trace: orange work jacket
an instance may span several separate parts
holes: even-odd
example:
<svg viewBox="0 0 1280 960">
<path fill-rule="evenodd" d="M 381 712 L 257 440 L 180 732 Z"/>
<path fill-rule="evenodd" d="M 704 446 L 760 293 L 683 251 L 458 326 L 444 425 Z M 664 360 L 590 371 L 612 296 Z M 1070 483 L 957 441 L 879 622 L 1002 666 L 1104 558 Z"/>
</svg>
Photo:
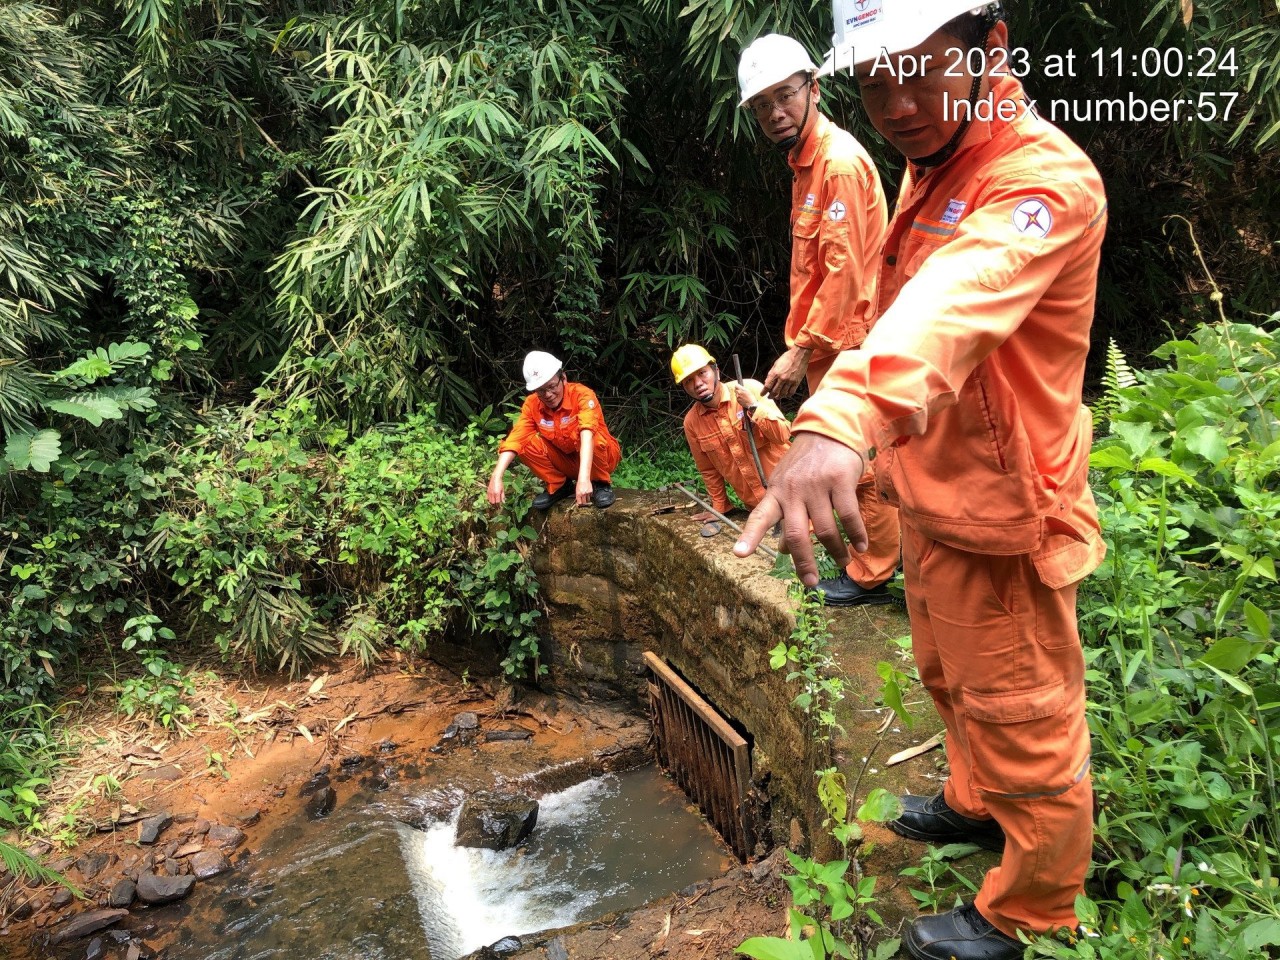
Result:
<svg viewBox="0 0 1280 960">
<path fill-rule="evenodd" d="M 713 405 L 695 403 L 684 417 L 684 432 L 696 464 L 702 476 L 714 510 L 724 513 L 731 507 L 726 492 L 726 481 L 747 507 L 754 508 L 764 496 L 765 489 L 760 481 L 745 431 L 746 411 L 738 404 L 732 384 L 722 382 L 718 388 L 718 399 Z M 743 386 L 756 398 L 756 409 L 750 416 L 766 480 L 789 446 L 790 425 L 774 402 L 762 397 L 763 385 L 758 381 L 746 379 Z"/>
<path fill-rule="evenodd" d="M 599 401 L 594 391 L 582 384 L 566 381 L 563 400 L 559 409 L 552 411 L 543 404 L 536 393 L 528 395 L 513 428 L 499 447 L 500 452 L 512 451 L 519 455 L 530 438 L 536 434 L 565 454 L 575 455 L 579 453 L 581 430 L 592 430 L 595 448 L 600 449 L 618 445 L 607 427 Z"/>
<path fill-rule="evenodd" d="M 859 142 L 820 113 L 812 130 L 795 155 L 787 158 L 793 172 L 791 227 L 790 306 L 784 334 L 787 347 L 812 348 L 811 362 L 861 344 L 871 324 L 877 259 L 887 226 L 887 203 L 875 165 Z"/>
<path fill-rule="evenodd" d="M 1026 101 L 1020 83 L 1008 77 L 996 81 L 994 99 L 1019 104 L 1014 120 L 972 123 L 957 153 L 939 168 L 907 171 L 882 256 L 876 323 L 861 349 L 841 354 L 793 428 L 825 434 L 863 452 L 876 445 L 875 471 L 884 496 L 900 506 L 902 519 L 932 539 L 972 552 L 1002 555 L 1031 554 L 1043 582 L 1054 589 L 1080 579 L 1097 565 L 1105 552 L 1087 479 L 1092 419 L 1080 400 L 1107 209 L 1103 185 L 1091 161 L 1064 133 L 1020 107 Z"/>
</svg>

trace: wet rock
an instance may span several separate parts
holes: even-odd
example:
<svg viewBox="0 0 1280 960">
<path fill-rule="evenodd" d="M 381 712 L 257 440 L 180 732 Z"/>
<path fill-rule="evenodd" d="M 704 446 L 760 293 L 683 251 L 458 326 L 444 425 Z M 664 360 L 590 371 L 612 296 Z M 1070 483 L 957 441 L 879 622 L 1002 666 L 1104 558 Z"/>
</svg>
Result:
<svg viewBox="0 0 1280 960">
<path fill-rule="evenodd" d="M 329 776 L 331 769 L 330 765 L 326 764 L 308 779 L 299 792 L 299 796 L 307 796 L 319 790 L 330 785 L 330 780 Z"/>
<path fill-rule="evenodd" d="M 488 946 L 488 950 L 496 957 L 500 958 L 510 956 L 518 952 L 522 947 L 522 942 L 518 937 L 511 936 L 502 938 L 502 939 Z"/>
<path fill-rule="evenodd" d="M 160 835 L 173 821 L 173 817 L 167 813 L 162 813 L 147 818 L 141 821 L 138 826 L 138 843 L 145 845 L 150 845 L 156 843 Z"/>
<path fill-rule="evenodd" d="M 50 902 L 50 906 L 54 909 L 60 909 L 70 904 L 73 898 L 72 892 L 65 888 L 60 888 L 54 895 Z"/>
<path fill-rule="evenodd" d="M 56 945 L 87 936 L 115 923 L 122 918 L 128 915 L 128 911 L 123 909 L 100 909 L 83 912 L 72 917 L 60 925 L 51 935 L 49 939 L 50 945 Z"/>
<path fill-rule="evenodd" d="M 209 841 L 216 844 L 225 850 L 231 851 L 239 847 L 245 838 L 244 832 L 235 827 L 223 825 L 214 825 L 209 828 L 206 836 Z"/>
<path fill-rule="evenodd" d="M 194 875 L 199 879 L 207 879 L 231 869 L 231 863 L 221 851 L 204 851 L 195 855 L 191 861 L 191 868 Z"/>
<path fill-rule="evenodd" d="M 521 729 L 512 729 L 508 730 L 486 731 L 483 738 L 485 742 L 506 741 L 525 741 L 531 739 L 533 735 L 530 731 Z"/>
<path fill-rule="evenodd" d="M 139 878 L 136 892 L 139 900 L 149 905 L 158 905 L 172 902 L 186 897 L 190 892 L 196 880 L 193 876 L 168 877 L 147 872 Z"/>
<path fill-rule="evenodd" d="M 762 883 L 773 877 L 780 875 L 780 870 L 785 864 L 785 849 L 779 845 L 766 858 L 750 867 L 751 876 L 756 883 Z"/>
<path fill-rule="evenodd" d="M 173 859 L 181 859 L 192 856 L 199 853 L 203 850 L 203 845 L 199 842 L 190 842 L 183 845 L 174 851 L 172 855 Z"/>
<path fill-rule="evenodd" d="M 337 798 L 336 790 L 329 786 L 325 786 L 314 793 L 307 801 L 306 812 L 309 819 L 314 820 L 320 819 L 328 816 L 336 806 Z"/>
<path fill-rule="evenodd" d="M 377 750 L 381 753 L 390 753 L 395 751 L 399 745 L 393 741 L 389 740 L 384 740 L 378 744 Z"/>
<path fill-rule="evenodd" d="M 479 728 L 479 719 L 477 713 L 468 711 L 460 713 L 453 718 L 453 723 L 460 731 L 475 730 Z"/>
<path fill-rule="evenodd" d="M 538 812 L 538 802 L 530 797 L 480 791 L 467 798 L 462 807 L 456 831 L 456 844 L 461 846 L 501 850 L 515 846 L 529 836 L 536 824 Z"/>
<path fill-rule="evenodd" d="M 91 940 L 86 952 L 85 960 L 102 960 L 106 952 L 104 941 L 102 937 L 97 937 Z"/>
<path fill-rule="evenodd" d="M 16 921 L 24 921 L 30 918 L 35 912 L 35 905 L 32 899 L 24 900 L 13 907 L 10 914 L 12 919 Z"/>
<path fill-rule="evenodd" d="M 89 881 L 95 878 L 115 859 L 115 855 L 103 852 L 86 854 L 75 862 L 75 866 L 84 880 Z"/>
<path fill-rule="evenodd" d="M 132 904 L 136 893 L 136 885 L 132 879 L 122 878 L 113 885 L 108 896 L 108 906 L 115 908 L 126 908 Z"/>
<path fill-rule="evenodd" d="M 545 949 L 547 960 L 568 960 L 569 955 L 562 937 L 557 937 L 546 945 Z"/>
<path fill-rule="evenodd" d="M 247 827 L 258 823 L 261 817 L 261 813 L 259 809 L 255 808 L 250 808 L 231 814 L 231 818 L 239 827 Z"/>
</svg>

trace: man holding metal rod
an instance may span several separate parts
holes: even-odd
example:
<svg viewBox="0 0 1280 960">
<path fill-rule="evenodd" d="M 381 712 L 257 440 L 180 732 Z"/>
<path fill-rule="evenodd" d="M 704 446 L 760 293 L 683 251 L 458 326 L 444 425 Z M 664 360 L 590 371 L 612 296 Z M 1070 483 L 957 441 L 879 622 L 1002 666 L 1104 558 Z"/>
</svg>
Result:
<svg viewBox="0 0 1280 960">
<path fill-rule="evenodd" d="M 707 490 L 713 509 L 722 514 L 730 509 L 726 484 L 748 508 L 753 508 L 763 498 L 769 474 L 789 446 L 790 426 L 774 402 L 763 396 L 763 387 L 758 381 L 739 378 L 731 383 L 722 382 L 715 359 L 699 344 L 686 344 L 675 351 L 670 362 L 674 379 L 695 402 L 684 418 L 684 433 Z M 712 522 L 716 515 L 705 511 L 692 517 L 695 521 Z"/>
<path fill-rule="evenodd" d="M 908 161 L 897 206 L 882 253 L 876 324 L 860 350 L 842 353 L 795 421 L 793 447 L 779 464 L 735 551 L 743 557 L 780 518 L 801 580 L 817 584 L 809 525 L 834 557 L 846 552 L 836 518 L 856 549 L 866 539 L 856 488 L 870 447 L 878 446 L 877 479 L 899 501 L 912 643 L 919 674 L 946 726 L 949 779 L 935 797 L 903 796 L 904 813 L 888 826 L 906 837 L 934 843 L 972 842 L 1001 852 L 1001 863 L 987 873 L 974 902 L 913 922 L 903 943 L 914 960 L 1020 960 L 1025 950 L 1018 936 L 1076 927 L 1075 905 L 1089 865 L 1093 837 L 1089 734 L 1085 716 L 1085 664 L 1074 611 L 1078 583 L 1106 553 L 1088 480 L 1092 420 L 1081 399 L 1107 208 L 1102 182 L 1091 161 L 1068 137 L 1038 116 L 1020 83 L 1006 68 L 1010 40 L 1001 5 L 960 0 L 875 0 L 862 11 L 838 1 L 836 43 L 826 69 L 851 69 L 872 123 Z M 957 56 L 973 69 L 949 70 Z"/>
<path fill-rule="evenodd" d="M 803 46 L 791 37 L 771 33 L 756 40 L 743 53 L 739 66 L 740 105 L 751 110 L 765 136 L 784 152 L 793 173 L 791 223 L 790 305 L 784 332 L 787 351 L 775 361 L 764 382 L 766 394 L 777 399 L 792 396 L 804 379 L 811 395 L 840 352 L 859 347 L 871 325 L 878 253 L 887 224 L 887 205 L 876 167 L 861 143 L 821 113 L 817 70 Z M 895 573 L 900 556 L 897 511 L 876 494 L 873 472 L 868 470 L 858 494 L 869 534 L 866 550 L 850 557 L 844 572 L 817 585 L 830 606 L 887 603 L 893 599 L 884 585 Z"/>
</svg>

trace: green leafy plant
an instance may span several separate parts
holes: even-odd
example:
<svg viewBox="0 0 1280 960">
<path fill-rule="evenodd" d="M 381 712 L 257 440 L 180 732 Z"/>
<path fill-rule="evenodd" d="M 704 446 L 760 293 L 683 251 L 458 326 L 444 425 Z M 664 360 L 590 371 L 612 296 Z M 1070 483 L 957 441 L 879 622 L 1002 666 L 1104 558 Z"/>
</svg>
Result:
<svg viewBox="0 0 1280 960">
<path fill-rule="evenodd" d="M 790 597 L 795 605 L 795 626 L 788 641 L 780 643 L 770 651 L 770 667 L 776 670 L 788 668 L 787 682 L 800 681 L 800 689 L 792 704 L 813 720 L 815 735 L 825 740 L 840 728 L 836 718 L 836 706 L 843 698 L 844 682 L 837 672 L 830 651 L 830 635 L 829 619 L 824 611 L 821 594 L 793 584 Z"/>
<path fill-rule="evenodd" d="M 899 871 L 901 876 L 910 878 L 924 887 L 913 886 L 908 889 L 923 911 L 940 912 L 957 907 L 964 897 L 970 898 L 977 893 L 978 885 L 956 867 L 954 861 L 968 856 L 980 850 L 977 845 L 960 843 L 940 846 L 928 845 L 918 862 Z"/>
</svg>

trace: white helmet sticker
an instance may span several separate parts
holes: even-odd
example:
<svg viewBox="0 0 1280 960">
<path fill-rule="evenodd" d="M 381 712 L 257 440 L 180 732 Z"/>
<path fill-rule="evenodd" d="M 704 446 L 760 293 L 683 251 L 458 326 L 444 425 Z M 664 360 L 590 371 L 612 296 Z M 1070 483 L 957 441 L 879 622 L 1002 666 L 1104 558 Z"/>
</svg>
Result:
<svg viewBox="0 0 1280 960">
<path fill-rule="evenodd" d="M 1019 233 L 1040 238 L 1046 238 L 1052 229 L 1053 217 L 1047 205 L 1041 199 L 1029 199 L 1021 202 L 1015 208 L 1012 215 L 1012 224 Z"/>
<path fill-rule="evenodd" d="M 853 0 L 843 4 L 844 26 L 844 32 L 866 26 L 877 21 L 882 13 L 882 0 Z"/>
</svg>

